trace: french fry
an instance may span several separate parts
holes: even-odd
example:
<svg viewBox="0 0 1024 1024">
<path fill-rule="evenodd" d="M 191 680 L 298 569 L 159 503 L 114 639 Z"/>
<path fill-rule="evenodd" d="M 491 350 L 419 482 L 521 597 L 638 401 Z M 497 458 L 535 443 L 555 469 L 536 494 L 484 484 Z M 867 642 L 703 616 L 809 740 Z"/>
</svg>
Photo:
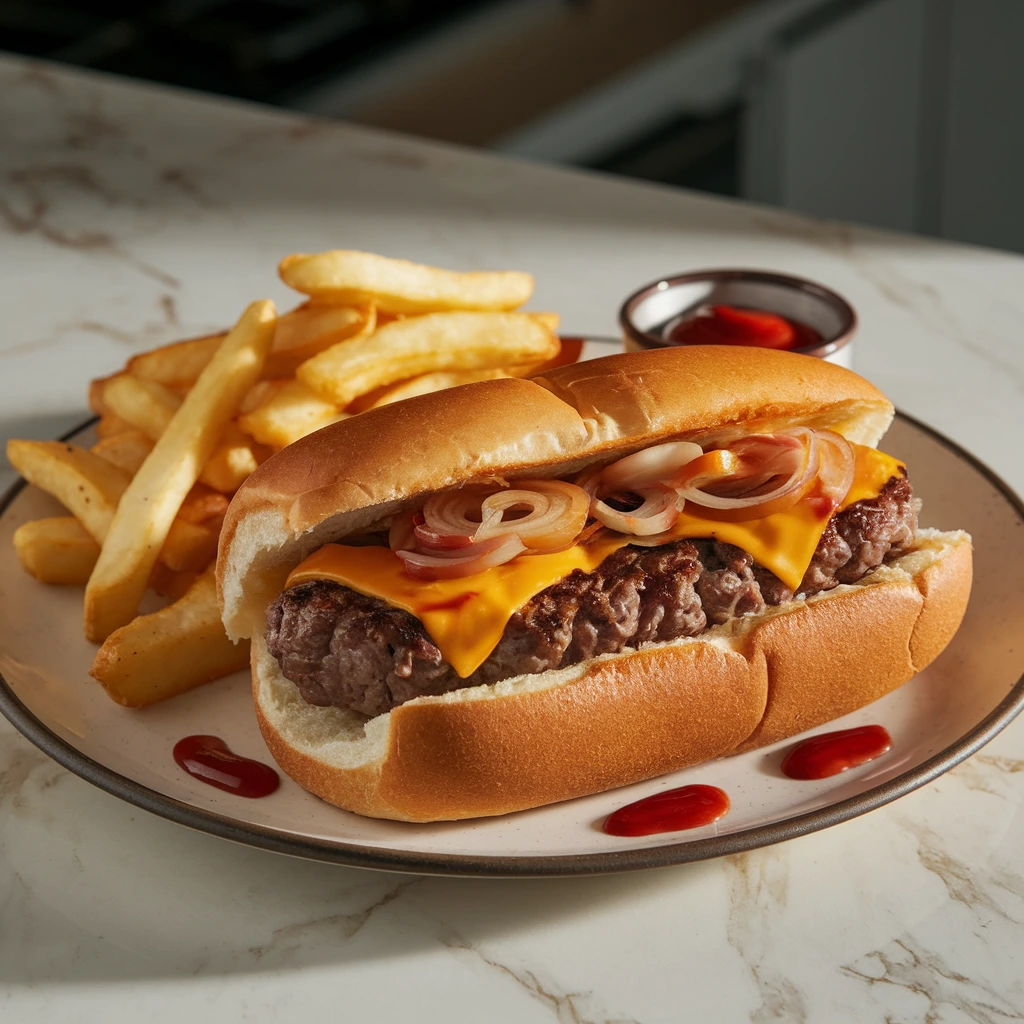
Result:
<svg viewBox="0 0 1024 1024">
<path fill-rule="evenodd" d="M 158 561 L 154 566 L 148 582 L 148 587 L 161 597 L 168 597 L 173 601 L 180 599 L 195 583 L 201 573 L 186 571 L 175 571 L 170 569 L 163 563 Z"/>
<path fill-rule="evenodd" d="M 376 310 L 374 305 L 351 306 L 323 305 L 307 302 L 279 317 L 276 326 L 273 346 L 265 364 L 262 376 L 266 379 L 291 377 L 302 362 L 337 343 L 352 338 L 372 333 L 376 323 Z"/>
<path fill-rule="evenodd" d="M 133 429 L 132 425 L 111 413 L 101 415 L 94 428 L 98 439 L 103 440 L 117 435 Z"/>
<path fill-rule="evenodd" d="M 87 638 L 100 643 L 116 629 L 129 623 L 136 613 L 156 559 L 178 511 L 217 444 L 222 432 L 249 388 L 256 382 L 273 339 L 274 307 L 269 301 L 251 303 L 202 373 L 121 498 L 85 593 L 84 625 Z"/>
<path fill-rule="evenodd" d="M 367 396 L 357 399 L 353 406 L 356 411 L 378 407 L 421 395 L 468 383 L 512 376 L 503 369 L 490 369 L 488 370 L 457 370 L 428 373 L 381 388 L 371 393 L 372 401 L 364 407 L 361 403 Z"/>
<path fill-rule="evenodd" d="M 130 429 L 100 440 L 92 447 L 91 451 L 132 475 L 136 473 L 153 447 L 153 442 L 142 432 L 134 429 Z"/>
<path fill-rule="evenodd" d="M 539 312 L 530 312 L 528 315 L 537 322 L 554 334 L 557 334 L 560 323 L 560 314 L 553 312 L 541 311 Z"/>
<path fill-rule="evenodd" d="M 336 405 L 323 399 L 305 384 L 297 380 L 292 380 L 283 383 L 260 405 L 252 411 L 239 417 L 238 426 L 260 443 L 275 449 L 280 449 L 306 435 L 338 419 L 340 411 Z"/>
<path fill-rule="evenodd" d="M 278 317 L 274 342 L 261 373 L 265 379 L 291 376 L 300 363 L 320 351 L 346 338 L 373 331 L 375 320 L 375 307 L 365 304 L 356 307 L 318 304 L 308 302 Z M 221 333 L 181 341 L 133 356 L 127 363 L 126 371 L 135 378 L 160 384 L 172 389 L 185 390 L 191 386 L 212 358 L 225 335 Z M 96 405 L 90 405 L 97 414 L 102 414 L 102 388 L 96 391 Z M 95 381 L 93 385 L 102 385 L 106 381 Z"/>
<path fill-rule="evenodd" d="M 199 478 L 202 483 L 225 494 L 232 494 L 270 453 L 261 450 L 259 445 L 247 437 L 234 422 L 226 424 L 218 444 L 202 469 Z"/>
<path fill-rule="evenodd" d="M 235 645 L 225 635 L 218 606 L 212 566 L 175 602 L 152 614 L 138 616 L 110 634 L 98 651 L 90 673 L 101 683 L 111 698 L 124 706 L 143 707 L 247 667 L 249 662 L 248 643 Z"/>
<path fill-rule="evenodd" d="M 131 475 L 95 453 L 66 443 L 12 440 L 8 442 L 8 457 L 25 479 L 51 494 L 74 514 L 75 520 L 94 545 L 103 543 L 120 501 L 131 480 Z M 173 570 L 202 570 L 215 555 L 220 523 L 227 506 L 226 496 L 197 484 L 183 501 L 180 518 L 174 520 L 158 556 Z M 36 522 L 66 525 L 32 528 L 22 537 L 25 545 L 31 540 L 34 563 L 60 562 L 64 556 L 59 549 L 80 536 L 63 518 Z M 49 544 L 54 548 L 49 554 L 45 550 Z M 86 583 L 87 574 L 77 582 Z M 96 562 L 97 546 L 92 561 Z"/>
<path fill-rule="evenodd" d="M 121 374 L 116 374 L 111 377 L 95 379 L 91 381 L 88 390 L 88 407 L 92 412 L 101 417 L 111 414 L 112 411 L 104 400 L 104 396 L 105 387 L 114 376 L 118 376 Z"/>
<path fill-rule="evenodd" d="M 213 357 L 226 334 L 220 333 L 181 341 L 131 357 L 126 366 L 127 372 L 137 379 L 151 381 L 172 388 L 190 387 Z"/>
<path fill-rule="evenodd" d="M 21 565 L 33 577 L 48 584 L 81 585 L 86 583 L 98 557 L 100 546 L 79 521 L 73 517 L 52 517 L 24 523 L 13 534 L 13 543 Z"/>
<path fill-rule="evenodd" d="M 215 519 L 222 519 L 227 510 L 229 500 L 224 494 L 198 482 L 190 491 L 178 512 L 178 518 L 187 522 L 203 524 Z"/>
<path fill-rule="evenodd" d="M 140 380 L 128 374 L 120 374 L 105 380 L 102 392 L 102 401 L 114 414 L 154 441 L 162 435 L 182 402 L 182 397 L 166 386 L 152 381 Z"/>
<path fill-rule="evenodd" d="M 561 366 L 577 362 L 581 356 L 584 339 L 579 337 L 559 337 L 560 346 L 556 355 L 542 363 L 523 365 L 508 368 L 509 375 L 519 377 L 531 377 Z"/>
<path fill-rule="evenodd" d="M 558 352 L 557 338 L 526 314 L 511 313 L 448 312 L 428 314 L 389 323 L 368 337 L 352 339 L 330 348 L 302 364 L 297 371 L 297 378 L 326 399 L 343 409 L 356 398 L 372 390 L 397 381 L 440 370 L 492 369 L 510 365 L 544 362 Z"/>
<path fill-rule="evenodd" d="M 159 561 L 172 570 L 178 572 L 197 572 L 205 570 L 216 556 L 219 533 L 219 522 L 210 526 L 188 522 L 180 518 L 175 518 L 171 524 L 159 553 Z"/>
<path fill-rule="evenodd" d="M 316 298 L 351 305 L 372 303 L 386 313 L 419 313 L 452 310 L 505 311 L 516 309 L 530 298 L 533 288 L 533 276 L 519 272 L 456 272 L 359 251 L 335 250 L 312 255 L 293 254 L 280 261 L 279 272 L 283 281 L 298 291 Z"/>
<path fill-rule="evenodd" d="M 12 440 L 7 443 L 7 459 L 28 482 L 51 494 L 69 510 L 95 540 L 101 543 L 106 535 L 120 500 L 131 478 L 128 473 L 99 456 L 74 444 L 54 441 Z"/>
</svg>

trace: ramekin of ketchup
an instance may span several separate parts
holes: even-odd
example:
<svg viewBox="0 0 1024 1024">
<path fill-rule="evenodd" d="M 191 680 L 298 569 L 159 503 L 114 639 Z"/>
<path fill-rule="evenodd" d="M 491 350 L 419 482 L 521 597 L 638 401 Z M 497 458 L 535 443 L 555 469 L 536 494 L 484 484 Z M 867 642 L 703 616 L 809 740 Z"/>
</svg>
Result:
<svg viewBox="0 0 1024 1024">
<path fill-rule="evenodd" d="M 850 345 L 856 326 L 856 316 L 850 304 L 827 287 L 805 279 L 767 271 L 722 269 L 675 275 L 649 284 L 631 295 L 621 307 L 619 317 L 629 351 L 681 345 L 727 345 L 754 346 L 793 351 L 850 366 L 853 354 Z"/>
</svg>

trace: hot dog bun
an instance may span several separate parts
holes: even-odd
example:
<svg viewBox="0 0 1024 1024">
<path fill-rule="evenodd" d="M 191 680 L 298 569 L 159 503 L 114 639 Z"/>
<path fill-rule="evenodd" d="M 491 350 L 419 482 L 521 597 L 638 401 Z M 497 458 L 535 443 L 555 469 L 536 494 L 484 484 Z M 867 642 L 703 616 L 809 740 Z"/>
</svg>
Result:
<svg viewBox="0 0 1024 1024">
<path fill-rule="evenodd" d="M 308 705 L 281 672 L 262 641 L 266 606 L 279 594 L 290 570 L 314 550 L 422 501 L 425 494 L 483 477 L 569 476 L 587 465 L 670 439 L 714 440 L 802 425 L 835 430 L 858 444 L 876 445 L 894 415 L 887 398 L 856 374 L 814 358 L 752 348 L 692 347 L 627 354 L 559 368 L 539 379 L 486 381 L 362 414 L 309 436 L 265 462 L 237 493 L 224 523 L 217 573 L 225 625 L 233 637 L 253 637 L 253 691 L 260 728 L 275 759 L 300 784 L 330 802 L 365 815 L 420 822 L 499 814 L 612 788 L 722 755 L 770 743 L 848 713 L 901 685 L 941 651 L 960 624 L 971 585 L 971 548 L 966 534 L 921 532 L 915 551 L 874 571 L 861 582 L 716 627 L 697 637 L 610 655 L 571 667 L 411 701 L 368 721 L 351 712 Z"/>
<path fill-rule="evenodd" d="M 702 636 L 603 657 L 572 667 L 414 700 L 368 722 L 350 711 L 306 705 L 294 684 L 284 678 L 258 635 L 252 647 L 255 708 L 261 731 L 277 763 L 300 785 L 331 803 L 363 815 L 418 822 L 502 814 L 622 786 L 714 758 L 766 745 L 849 713 L 900 686 L 932 660 L 957 630 L 971 585 L 971 547 L 966 533 L 923 532 L 918 550 L 871 573 L 864 581 L 711 629 Z"/>
</svg>

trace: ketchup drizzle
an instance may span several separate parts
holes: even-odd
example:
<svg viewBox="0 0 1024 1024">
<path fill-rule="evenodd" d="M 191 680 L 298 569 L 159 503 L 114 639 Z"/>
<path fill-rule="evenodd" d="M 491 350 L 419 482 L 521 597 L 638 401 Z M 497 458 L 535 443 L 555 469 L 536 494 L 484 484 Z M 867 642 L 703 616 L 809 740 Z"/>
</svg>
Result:
<svg viewBox="0 0 1024 1024">
<path fill-rule="evenodd" d="M 832 776 L 875 759 L 891 749 L 892 741 L 890 735 L 885 728 L 879 725 L 867 725 L 818 735 L 796 745 L 788 752 L 781 765 L 782 774 L 797 780 L 816 780 Z"/>
<path fill-rule="evenodd" d="M 720 819 L 728 813 L 730 802 L 726 792 L 716 787 L 705 785 L 690 785 L 658 793 L 622 807 L 611 814 L 601 828 L 608 835 L 631 837 L 685 830 L 704 826 Z"/>
<path fill-rule="evenodd" d="M 257 798 L 270 795 L 279 787 L 280 779 L 276 771 L 263 763 L 241 756 L 231 751 L 225 742 L 218 737 L 209 735 L 192 735 L 179 740 L 173 748 L 174 760 L 186 773 L 214 787 L 246 798 Z"/>
</svg>

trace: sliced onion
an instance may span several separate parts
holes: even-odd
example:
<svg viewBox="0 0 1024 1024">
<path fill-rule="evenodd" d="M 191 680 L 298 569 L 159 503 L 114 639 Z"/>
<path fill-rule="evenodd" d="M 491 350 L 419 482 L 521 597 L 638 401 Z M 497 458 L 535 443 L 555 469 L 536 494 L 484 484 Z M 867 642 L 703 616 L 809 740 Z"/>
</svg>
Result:
<svg viewBox="0 0 1024 1024">
<path fill-rule="evenodd" d="M 591 514 L 602 524 L 621 533 L 637 536 L 646 536 L 664 532 L 674 524 L 678 516 L 677 494 L 667 487 L 655 486 L 629 492 L 643 500 L 635 510 L 623 511 L 613 508 L 605 499 L 595 498 L 591 505 Z"/>
<path fill-rule="evenodd" d="M 467 577 L 512 560 L 526 549 L 517 536 L 505 536 L 473 544 L 468 548 L 453 550 L 451 555 L 431 554 L 410 550 L 399 550 L 394 553 L 403 561 L 405 572 L 414 579 L 427 581 Z"/>
<path fill-rule="evenodd" d="M 411 547 L 415 542 L 415 527 L 417 518 L 422 522 L 422 515 L 417 511 L 410 510 L 396 515 L 393 519 L 389 531 L 389 546 L 392 551 Z"/>
<path fill-rule="evenodd" d="M 736 473 L 713 484 L 683 488 L 679 492 L 684 499 L 702 507 L 717 510 L 716 518 L 741 519 L 761 518 L 788 509 L 809 493 L 816 481 L 819 463 L 817 436 L 809 428 L 795 428 L 786 434 L 753 436 L 741 439 L 729 446 L 729 451 L 741 460 Z"/>
<path fill-rule="evenodd" d="M 477 487 L 469 487 L 458 490 L 438 493 L 427 498 L 422 511 L 424 526 L 438 534 L 472 538 L 481 523 L 480 507 L 483 500 L 491 491 Z"/>
<path fill-rule="evenodd" d="M 681 441 L 659 444 L 627 456 L 605 467 L 601 474 L 602 484 L 612 490 L 635 491 L 670 479 L 678 470 L 703 454 L 702 448 L 695 443 Z"/>
<path fill-rule="evenodd" d="M 843 502 L 853 485 L 856 469 L 856 457 L 852 445 L 843 436 L 831 431 L 822 430 L 816 432 L 819 446 L 819 466 L 818 473 L 819 487 L 823 497 L 831 503 L 833 512 Z"/>
<path fill-rule="evenodd" d="M 676 491 L 684 494 L 688 490 L 702 489 L 710 484 L 735 477 L 746 470 L 740 458 L 727 449 L 717 449 L 704 454 L 682 467 L 668 482 Z"/>
<path fill-rule="evenodd" d="M 590 506 L 590 495 L 578 486 L 563 480 L 517 480 L 517 487 L 498 491 L 487 496 L 480 505 L 481 521 L 473 536 L 476 541 L 505 536 L 516 536 L 528 547 L 534 550 L 553 550 L 569 544 L 585 526 Z M 505 519 L 505 513 L 514 510 L 525 510 L 526 514 L 513 519 Z"/>
<path fill-rule="evenodd" d="M 464 548 L 474 543 L 471 535 L 439 533 L 422 523 L 414 527 L 413 533 L 416 547 L 421 550 L 431 552 L 444 553 L 451 550 Z"/>
</svg>

